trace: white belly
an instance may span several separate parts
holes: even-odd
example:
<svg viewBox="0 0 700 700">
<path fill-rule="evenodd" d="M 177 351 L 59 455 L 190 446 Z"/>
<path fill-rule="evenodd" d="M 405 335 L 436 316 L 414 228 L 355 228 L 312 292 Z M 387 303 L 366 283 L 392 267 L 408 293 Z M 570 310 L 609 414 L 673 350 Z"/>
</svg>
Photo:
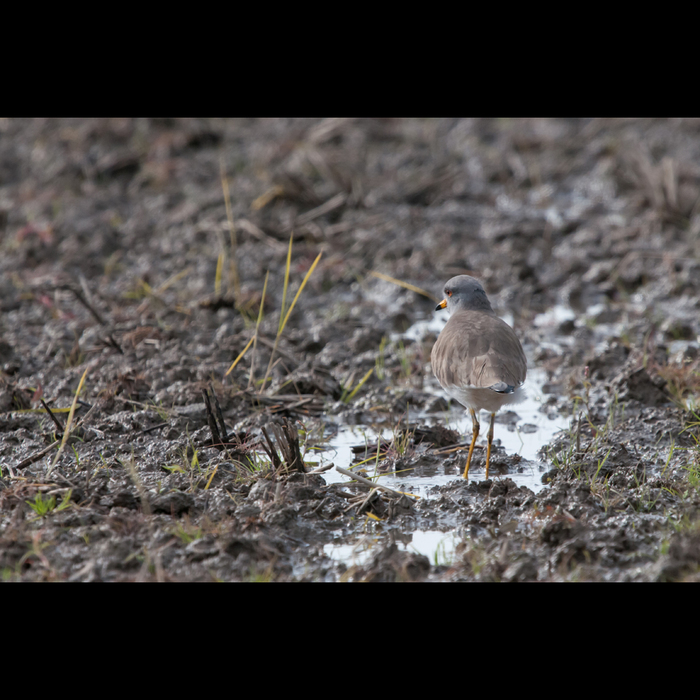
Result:
<svg viewBox="0 0 700 700">
<path fill-rule="evenodd" d="M 478 411 L 483 409 L 491 413 L 497 412 L 503 405 L 512 404 L 516 404 L 524 400 L 526 395 L 521 387 L 516 388 L 514 392 L 507 394 L 499 393 L 487 388 L 483 388 L 467 387 L 463 388 L 452 385 L 452 386 L 443 387 L 447 394 L 466 408 L 470 408 Z"/>
</svg>

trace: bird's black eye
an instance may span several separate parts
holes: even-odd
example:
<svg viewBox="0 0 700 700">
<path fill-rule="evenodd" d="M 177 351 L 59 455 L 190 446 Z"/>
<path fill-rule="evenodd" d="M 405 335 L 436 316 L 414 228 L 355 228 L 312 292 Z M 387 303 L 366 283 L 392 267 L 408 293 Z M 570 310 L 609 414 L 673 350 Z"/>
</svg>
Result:
<svg viewBox="0 0 700 700">
<path fill-rule="evenodd" d="M 453 293 L 451 290 L 446 290 L 446 295 L 449 297 L 451 297 Z"/>
</svg>

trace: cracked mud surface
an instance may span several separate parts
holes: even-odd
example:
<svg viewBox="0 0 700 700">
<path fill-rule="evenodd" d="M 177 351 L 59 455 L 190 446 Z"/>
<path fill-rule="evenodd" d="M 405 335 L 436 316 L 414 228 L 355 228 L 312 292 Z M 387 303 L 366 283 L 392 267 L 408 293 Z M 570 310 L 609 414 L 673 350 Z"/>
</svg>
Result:
<svg viewBox="0 0 700 700">
<path fill-rule="evenodd" d="M 700 422 L 697 401 L 700 384 L 700 120 L 378 120 L 2 119 L 0 127 L 0 571 L 5 580 L 114 581 L 341 581 L 650 581 L 697 580 L 700 569 Z M 481 279 L 496 311 L 513 325 L 533 367 L 546 371 L 541 412 L 570 416 L 570 426 L 539 454 L 544 486 L 537 492 L 515 483 L 521 456 L 496 445 L 491 480 L 478 481 L 484 451 L 475 451 L 474 480 L 459 479 L 465 454 L 449 447 L 465 440 L 442 422 L 448 407 L 429 371 L 432 331 L 412 340 L 400 334 L 433 314 L 434 300 L 371 273 L 384 274 L 437 296 L 448 278 L 465 272 Z M 384 443 L 357 447 L 366 473 L 453 473 L 455 479 L 418 499 L 353 483 L 327 483 L 313 454 L 343 425 L 392 431 Z M 290 234 L 294 233 L 285 315 L 304 277 L 321 254 L 278 339 Z M 443 532 L 451 545 L 428 558 L 410 546 L 420 532 Z M 331 549 L 365 543 L 365 557 L 338 559 Z M 57 453 L 81 377 L 85 376 L 66 445 Z M 509 424 L 527 432 L 514 407 L 496 427 L 496 437 Z M 267 273 L 263 312 L 255 343 L 226 374 L 254 336 Z M 230 191 L 230 217 L 222 194 L 222 169 Z"/>
</svg>

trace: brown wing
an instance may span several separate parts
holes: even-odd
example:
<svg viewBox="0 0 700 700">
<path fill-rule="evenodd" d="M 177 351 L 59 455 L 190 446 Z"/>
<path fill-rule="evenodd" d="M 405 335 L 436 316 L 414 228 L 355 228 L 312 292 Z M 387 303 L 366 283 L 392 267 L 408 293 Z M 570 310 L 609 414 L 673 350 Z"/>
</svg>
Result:
<svg viewBox="0 0 700 700">
<path fill-rule="evenodd" d="M 523 383 L 526 376 L 527 362 L 519 340 L 510 326 L 494 315 L 476 311 L 461 311 L 452 315 L 436 341 L 431 354 L 431 364 L 435 375 L 442 386 L 449 386 L 486 388 L 501 383 L 517 387 Z"/>
</svg>

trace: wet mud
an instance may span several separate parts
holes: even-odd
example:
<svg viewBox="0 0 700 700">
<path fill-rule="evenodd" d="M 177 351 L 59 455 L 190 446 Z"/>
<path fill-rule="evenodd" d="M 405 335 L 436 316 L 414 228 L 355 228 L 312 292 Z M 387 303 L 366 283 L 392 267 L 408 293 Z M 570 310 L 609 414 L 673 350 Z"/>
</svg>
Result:
<svg viewBox="0 0 700 700">
<path fill-rule="evenodd" d="M 8 581 L 697 581 L 700 570 L 700 348 L 700 120 L 314 119 L 210 120 L 176 119 L 1 119 L 0 124 L 0 575 Z M 480 278 L 498 315 L 514 328 L 528 356 L 528 391 L 537 416 L 515 405 L 498 414 L 489 480 L 484 480 L 484 435 L 477 446 L 468 482 L 461 477 L 472 428 L 458 406 L 450 404 L 430 372 L 429 355 L 441 325 L 433 309 L 445 281 L 461 273 Z"/>
</svg>

